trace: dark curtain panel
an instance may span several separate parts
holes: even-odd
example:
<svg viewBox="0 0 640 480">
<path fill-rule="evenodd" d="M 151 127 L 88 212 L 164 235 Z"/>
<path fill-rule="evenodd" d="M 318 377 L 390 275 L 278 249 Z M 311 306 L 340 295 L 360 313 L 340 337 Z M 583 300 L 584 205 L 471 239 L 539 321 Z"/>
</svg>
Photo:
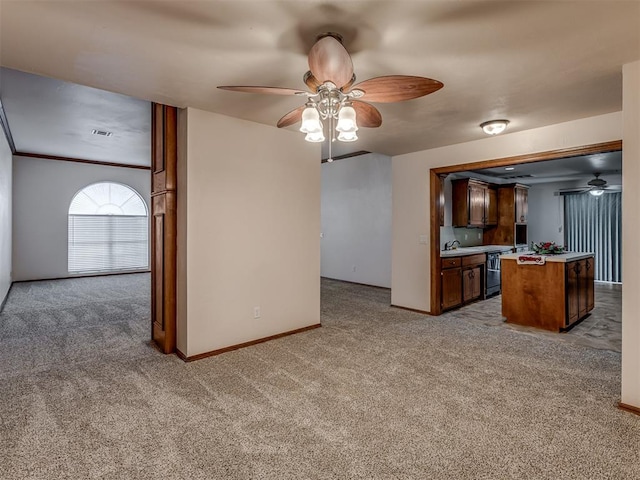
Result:
<svg viewBox="0 0 640 480">
<path fill-rule="evenodd" d="M 595 280 L 611 282 L 621 282 L 622 222 L 621 207 L 621 192 L 610 193 L 606 192 L 598 198 L 586 193 L 565 196 L 565 243 L 568 251 L 595 252 Z"/>
</svg>

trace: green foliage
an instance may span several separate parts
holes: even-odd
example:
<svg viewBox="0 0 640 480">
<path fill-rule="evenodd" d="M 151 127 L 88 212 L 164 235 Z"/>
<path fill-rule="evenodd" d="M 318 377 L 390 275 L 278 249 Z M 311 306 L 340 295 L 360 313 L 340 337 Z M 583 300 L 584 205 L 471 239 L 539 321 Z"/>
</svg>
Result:
<svg viewBox="0 0 640 480">
<path fill-rule="evenodd" d="M 531 244 L 531 250 L 538 254 L 551 255 L 564 253 L 565 251 L 564 247 L 558 245 L 554 242 L 541 242 L 537 243 L 533 242 Z"/>
</svg>

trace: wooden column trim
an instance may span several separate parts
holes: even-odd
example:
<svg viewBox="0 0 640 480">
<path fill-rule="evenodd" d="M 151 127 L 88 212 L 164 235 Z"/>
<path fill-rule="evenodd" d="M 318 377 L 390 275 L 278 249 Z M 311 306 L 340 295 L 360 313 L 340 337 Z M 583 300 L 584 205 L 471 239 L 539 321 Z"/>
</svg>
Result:
<svg viewBox="0 0 640 480">
<path fill-rule="evenodd" d="M 440 315 L 442 311 L 441 306 L 441 280 L 440 241 L 439 202 L 440 204 L 441 184 L 439 175 L 434 169 L 430 169 L 430 240 L 431 284 L 430 293 L 431 297 L 430 306 L 430 313 L 433 315 Z"/>
<path fill-rule="evenodd" d="M 152 206 L 151 225 L 152 242 L 151 255 L 152 285 L 151 306 L 151 336 L 154 343 L 163 353 L 172 353 L 176 351 L 177 305 L 177 130 L 177 108 L 154 103 L 152 103 L 152 146 L 151 187 Z"/>
</svg>

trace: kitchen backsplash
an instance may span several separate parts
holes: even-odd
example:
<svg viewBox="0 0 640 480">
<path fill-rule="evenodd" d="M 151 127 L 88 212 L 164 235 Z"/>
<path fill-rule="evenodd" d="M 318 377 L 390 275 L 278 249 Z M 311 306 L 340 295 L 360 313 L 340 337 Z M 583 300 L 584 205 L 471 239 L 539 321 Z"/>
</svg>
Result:
<svg viewBox="0 0 640 480">
<path fill-rule="evenodd" d="M 466 247 L 482 245 L 482 240 L 483 230 L 478 228 L 469 228 L 459 227 L 445 226 L 440 228 L 440 234 L 441 250 L 443 250 L 446 243 L 456 240 L 460 241 L 460 246 Z"/>
</svg>

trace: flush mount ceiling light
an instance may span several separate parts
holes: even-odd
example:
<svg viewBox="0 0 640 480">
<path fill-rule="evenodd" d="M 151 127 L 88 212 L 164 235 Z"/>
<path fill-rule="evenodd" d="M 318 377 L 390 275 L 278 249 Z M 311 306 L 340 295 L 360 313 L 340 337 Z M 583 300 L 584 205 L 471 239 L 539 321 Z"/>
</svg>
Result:
<svg viewBox="0 0 640 480">
<path fill-rule="evenodd" d="M 441 82 L 423 77 L 399 75 L 382 76 L 369 79 L 355 85 L 352 60 L 342 43 L 342 38 L 339 34 L 328 32 L 320 35 L 308 54 L 309 71 L 304 74 L 303 79 L 310 91 L 298 90 L 286 88 L 258 86 L 219 86 L 218 88 L 239 92 L 282 95 L 295 95 L 306 97 L 306 104 L 284 115 L 277 123 L 278 128 L 289 126 L 301 121 L 300 131 L 306 134 L 305 139 L 310 142 L 325 142 L 324 123 L 328 124 L 329 149 L 332 141 L 352 142 L 357 140 L 357 132 L 359 127 L 377 128 L 382 124 L 381 113 L 372 105 L 361 100 L 362 99 L 372 102 L 389 103 L 413 99 L 432 93 L 443 87 Z"/>
<path fill-rule="evenodd" d="M 500 119 L 502 120 L 494 120 L 481 123 L 480 126 L 484 132 L 489 135 L 497 135 L 503 132 L 506 128 L 510 121 L 502 119 Z"/>
</svg>

